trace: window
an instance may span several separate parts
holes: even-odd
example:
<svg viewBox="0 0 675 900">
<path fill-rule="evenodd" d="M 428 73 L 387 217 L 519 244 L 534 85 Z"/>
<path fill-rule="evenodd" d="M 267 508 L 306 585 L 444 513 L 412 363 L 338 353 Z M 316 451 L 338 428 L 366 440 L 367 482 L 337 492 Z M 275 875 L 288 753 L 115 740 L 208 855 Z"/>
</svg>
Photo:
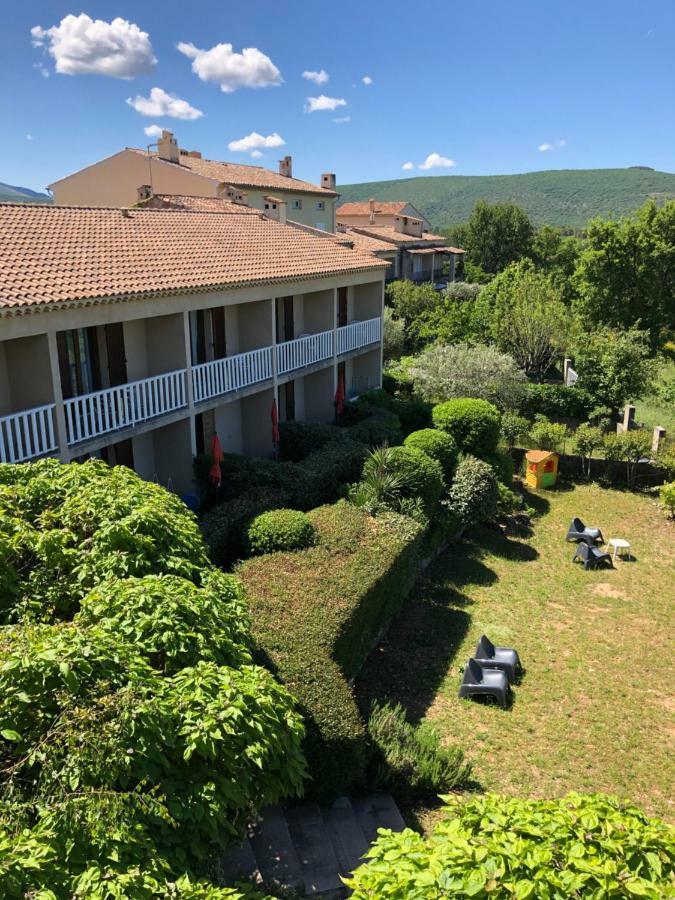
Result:
<svg viewBox="0 0 675 900">
<path fill-rule="evenodd" d="M 315 223 L 315 227 L 320 230 L 326 230 L 326 226 L 325 223 L 321 222 L 317 222 L 319 223 Z"/>
<path fill-rule="evenodd" d="M 63 398 L 67 399 L 100 390 L 101 385 L 97 335 L 95 327 L 69 330 L 57 333 L 57 342 Z"/>
<path fill-rule="evenodd" d="M 302 209 L 302 200 L 300 199 L 294 199 L 291 204 L 291 208 L 297 210 Z"/>
<path fill-rule="evenodd" d="M 317 201 L 316 206 L 316 210 L 319 211 L 323 211 L 325 208 L 325 202 L 323 201 Z"/>
<path fill-rule="evenodd" d="M 268 210 L 270 209 L 275 210 L 277 209 L 277 204 L 275 203 L 270 203 L 266 202 L 264 206 L 265 209 Z"/>
</svg>

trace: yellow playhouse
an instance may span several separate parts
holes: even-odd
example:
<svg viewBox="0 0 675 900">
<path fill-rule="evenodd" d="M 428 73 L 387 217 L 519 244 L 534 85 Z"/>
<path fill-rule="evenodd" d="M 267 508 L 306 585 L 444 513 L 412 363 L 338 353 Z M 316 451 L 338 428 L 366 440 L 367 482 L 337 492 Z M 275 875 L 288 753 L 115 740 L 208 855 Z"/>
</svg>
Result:
<svg viewBox="0 0 675 900">
<path fill-rule="evenodd" d="M 535 488 L 542 488 L 552 487 L 556 484 L 558 468 L 558 456 L 555 452 L 542 450 L 531 450 L 526 452 L 525 456 L 526 462 L 526 475 L 525 479 L 528 486 Z"/>
</svg>

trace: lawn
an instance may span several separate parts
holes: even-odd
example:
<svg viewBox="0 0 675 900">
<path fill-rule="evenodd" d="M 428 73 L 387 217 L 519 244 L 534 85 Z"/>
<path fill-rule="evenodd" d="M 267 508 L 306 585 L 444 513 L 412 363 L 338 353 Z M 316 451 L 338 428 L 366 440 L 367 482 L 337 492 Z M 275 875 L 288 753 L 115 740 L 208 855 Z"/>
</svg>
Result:
<svg viewBox="0 0 675 900">
<path fill-rule="evenodd" d="M 539 511 L 531 535 L 509 539 L 487 528 L 440 557 L 419 582 L 399 619 L 372 655 L 357 687 L 363 706 L 376 697 L 401 701 L 413 719 L 434 722 L 447 743 L 460 743 L 474 763 L 475 778 L 481 789 L 515 795 L 556 796 L 571 790 L 614 793 L 638 803 L 650 813 L 675 819 L 672 789 L 675 779 L 675 717 L 672 612 L 675 596 L 675 524 L 665 520 L 653 499 L 590 485 L 533 496 Z M 516 687 L 514 704 L 509 711 L 456 698 L 462 668 L 483 631 L 497 643 L 517 647 L 527 670 L 521 685 Z M 576 513 L 589 524 L 601 526 L 606 538 L 620 536 L 630 540 L 635 560 L 617 563 L 615 570 L 587 572 L 571 562 L 574 547 L 563 542 L 568 523 Z M 422 825 L 433 819 L 433 812 L 421 810 L 417 816 Z"/>
</svg>

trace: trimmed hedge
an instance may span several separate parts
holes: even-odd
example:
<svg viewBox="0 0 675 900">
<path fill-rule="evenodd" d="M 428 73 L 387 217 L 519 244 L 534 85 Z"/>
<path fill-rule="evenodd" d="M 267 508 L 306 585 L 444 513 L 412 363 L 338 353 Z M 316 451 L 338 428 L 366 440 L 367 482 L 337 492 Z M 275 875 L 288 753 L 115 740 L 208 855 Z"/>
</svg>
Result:
<svg viewBox="0 0 675 900">
<path fill-rule="evenodd" d="M 457 446 L 451 435 L 433 428 L 426 428 L 410 433 L 404 441 L 404 446 L 413 448 L 422 451 L 428 456 L 440 463 L 446 483 L 449 484 L 457 464 L 458 454 Z"/>
<path fill-rule="evenodd" d="M 249 527 L 247 535 L 249 547 L 252 553 L 259 554 L 305 549 L 312 544 L 314 536 L 314 528 L 308 516 L 303 512 L 296 510 L 283 508 L 263 513 L 256 517 Z"/>
<path fill-rule="evenodd" d="M 326 504 L 336 502 L 342 495 L 346 485 L 356 480 L 360 477 L 367 451 L 365 444 L 349 440 L 331 442 L 309 456 L 298 465 L 303 479 L 301 492 L 295 494 L 293 506 L 307 510 Z"/>
<path fill-rule="evenodd" d="M 437 405 L 431 413 L 435 427 L 450 434 L 461 451 L 482 457 L 495 452 L 499 441 L 501 424 L 501 416 L 496 406 L 482 399 L 464 398 L 456 398 Z"/>
<path fill-rule="evenodd" d="M 362 443 L 370 448 L 387 444 L 391 446 L 400 444 L 404 436 L 400 421 L 396 414 L 383 408 L 376 410 L 350 427 L 349 432 L 351 439 Z"/>
<path fill-rule="evenodd" d="M 466 456 L 461 460 L 456 472 L 454 480 L 449 492 L 448 506 L 465 526 L 489 520 L 496 514 L 499 497 L 498 484 L 494 470 L 489 463 L 471 456 Z"/>
<path fill-rule="evenodd" d="M 358 674 L 379 634 L 397 612 L 415 577 L 421 529 L 407 517 L 389 513 L 375 519 L 344 501 L 335 505 L 319 508 L 308 514 L 316 533 L 316 545 L 304 551 L 253 558 L 240 565 L 237 573 L 248 593 L 254 639 L 269 663 L 299 702 L 307 732 L 304 748 L 313 779 L 312 792 L 324 800 L 348 790 L 363 777 L 366 765 L 367 736 L 349 682 Z"/>
<path fill-rule="evenodd" d="M 445 486 L 441 464 L 421 450 L 412 447 L 401 446 L 389 448 L 387 456 L 388 469 L 401 479 L 399 491 L 400 497 L 412 500 L 419 500 L 426 516 L 431 519 L 435 513 L 444 490 Z M 369 460 L 364 467 L 364 475 L 367 471 Z"/>
<path fill-rule="evenodd" d="M 498 450 L 493 453 L 483 458 L 491 465 L 499 481 L 509 489 L 512 484 L 515 471 L 515 465 L 511 454 L 506 451 Z"/>
<path fill-rule="evenodd" d="M 288 506 L 291 500 L 288 494 L 283 491 L 271 490 L 261 487 L 255 487 L 240 496 L 212 509 L 200 521 L 202 536 L 207 547 L 211 561 L 215 565 L 225 569 L 247 555 L 247 530 L 252 521 L 263 512 Z"/>
<path fill-rule="evenodd" d="M 291 421 L 279 424 L 280 440 L 279 451 L 281 460 L 296 462 L 301 461 L 330 442 L 340 440 L 345 431 L 334 425 L 296 421 Z"/>
<path fill-rule="evenodd" d="M 371 412 L 381 409 L 387 410 L 397 416 L 405 434 L 431 425 L 431 413 L 432 405 L 416 397 L 406 398 L 392 397 L 390 393 L 382 389 L 375 389 L 360 396 L 356 404 L 359 410 L 366 412 Z"/>
<path fill-rule="evenodd" d="M 529 418 L 533 418 L 539 414 L 555 418 L 566 418 L 586 420 L 589 414 L 597 404 L 592 394 L 587 390 L 578 386 L 568 386 L 561 384 L 529 383 L 526 387 L 525 395 L 521 403 L 520 412 Z"/>
</svg>

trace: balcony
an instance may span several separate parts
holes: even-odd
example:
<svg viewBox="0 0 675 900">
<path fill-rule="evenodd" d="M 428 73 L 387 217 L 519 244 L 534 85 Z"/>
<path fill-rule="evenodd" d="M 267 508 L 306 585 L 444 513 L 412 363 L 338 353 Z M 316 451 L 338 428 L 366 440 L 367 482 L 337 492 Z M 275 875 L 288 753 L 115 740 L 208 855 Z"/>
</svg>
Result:
<svg viewBox="0 0 675 900">
<path fill-rule="evenodd" d="M 381 321 L 379 317 L 304 337 L 197 365 L 192 368 L 193 401 L 198 404 L 248 388 L 270 382 L 274 375 L 273 353 L 276 353 L 276 371 L 280 375 L 296 372 L 300 374 L 310 366 L 332 363 L 333 358 L 379 343 L 381 336 Z M 67 442 L 70 447 L 86 444 L 98 438 L 188 408 L 187 385 L 187 369 L 174 371 L 64 400 Z M 55 425 L 55 405 L 51 404 L 0 417 L 0 462 L 22 462 L 59 451 Z"/>
</svg>

